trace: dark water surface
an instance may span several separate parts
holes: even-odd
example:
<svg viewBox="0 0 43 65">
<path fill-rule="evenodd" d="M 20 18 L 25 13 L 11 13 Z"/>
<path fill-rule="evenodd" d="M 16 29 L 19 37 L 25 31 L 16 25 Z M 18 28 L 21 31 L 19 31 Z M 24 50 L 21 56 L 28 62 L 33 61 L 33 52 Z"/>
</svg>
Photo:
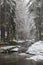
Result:
<svg viewBox="0 0 43 65">
<path fill-rule="evenodd" d="M 18 60 L 18 53 L 16 51 L 16 53 L 4 54 L 0 54 L 0 65 L 15 65 Z"/>
<path fill-rule="evenodd" d="M 43 61 L 36 61 L 38 62 L 31 60 L 26 60 L 26 58 L 25 60 L 26 56 L 22 57 L 18 55 L 18 52 L 14 53 L 6 54 L 0 54 L 0 65 L 43 65 Z M 31 57 L 29 55 L 26 57 Z"/>
</svg>

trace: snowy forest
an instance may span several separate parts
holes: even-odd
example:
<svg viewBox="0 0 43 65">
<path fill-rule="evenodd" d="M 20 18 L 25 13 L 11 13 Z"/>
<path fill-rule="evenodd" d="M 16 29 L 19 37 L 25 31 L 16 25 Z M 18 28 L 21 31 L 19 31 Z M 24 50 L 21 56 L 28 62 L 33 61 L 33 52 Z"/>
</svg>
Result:
<svg viewBox="0 0 43 65">
<path fill-rule="evenodd" d="M 39 65 L 41 65 L 41 63 L 39 61 L 41 61 L 42 62 L 42 65 L 43 65 L 43 62 L 41 60 L 43 60 L 43 0 L 0 0 L 0 56 L 2 61 L 2 57 L 3 57 L 3 60 L 7 59 L 6 62 L 10 63 L 8 61 L 10 60 L 10 61 L 14 61 L 14 60 L 17 61 L 17 64 L 15 64 L 15 61 L 13 65 L 23 65 L 24 64 L 24 65 L 38 65 L 37 62 L 39 62 Z M 21 60 L 19 63 L 18 59 Z M 3 65 L 1 62 L 3 61 L 0 62 L 1 63 L 0 65 Z M 11 63 L 9 64 L 8 65 L 12 65 Z M 4 65 L 7 65 L 6 63 Z M 12 57 L 10 58 L 10 56 Z M 32 62 L 33 64 L 31 64 Z M 33 60 L 34 60 L 34 63 Z M 4 63 L 5 61 L 3 62 Z M 23 61 L 25 61 L 23 62 Z M 25 62 L 25 64 L 24 63 Z M 11 53 L 12 53 L 12 54 Z M 13 53 L 14 53 L 14 54 Z M 6 54 L 7 54 L 7 55 Z M 4 56 L 3 55 L 4 55 Z M 5 56 L 6 56 L 6 57 Z M 13 56 L 14 56 L 14 57 Z M 11 59 L 11 60 L 10 59 Z M 25 59 L 25 60 L 24 60 Z M 22 61 L 23 60 L 23 61 Z M 32 60 L 32 61 L 31 60 Z M 31 62 L 30 62 L 31 61 Z M 29 62 L 30 62 L 30 63 Z"/>
<path fill-rule="evenodd" d="M 43 26 L 42 28 L 43 24 L 43 4 L 41 0 L 28 0 L 30 1 L 26 0 L 0 0 L 0 40 L 5 41 L 16 39 L 17 40 L 30 40 L 34 39 L 35 41 L 42 40 L 43 36 Z"/>
</svg>

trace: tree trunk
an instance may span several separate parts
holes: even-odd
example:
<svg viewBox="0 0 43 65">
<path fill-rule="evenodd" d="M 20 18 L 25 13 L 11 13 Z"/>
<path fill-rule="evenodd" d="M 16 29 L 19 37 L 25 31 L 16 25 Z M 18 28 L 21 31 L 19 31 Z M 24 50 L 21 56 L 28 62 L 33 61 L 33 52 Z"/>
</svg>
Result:
<svg viewBox="0 0 43 65">
<path fill-rule="evenodd" d="M 4 41 L 5 41 L 5 30 L 4 26 L 1 26 L 1 40 Z"/>
</svg>

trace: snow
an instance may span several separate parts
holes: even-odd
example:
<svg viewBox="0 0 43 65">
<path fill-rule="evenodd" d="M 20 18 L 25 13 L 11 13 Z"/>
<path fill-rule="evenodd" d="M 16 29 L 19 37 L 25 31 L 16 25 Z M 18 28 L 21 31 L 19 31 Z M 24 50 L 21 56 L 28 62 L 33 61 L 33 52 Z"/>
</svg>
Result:
<svg viewBox="0 0 43 65">
<path fill-rule="evenodd" d="M 43 41 L 39 41 L 30 46 L 26 52 L 27 53 L 39 55 L 43 55 Z"/>
<path fill-rule="evenodd" d="M 18 51 L 20 49 L 18 48 L 13 48 L 15 49 L 11 49 L 11 51 Z"/>
<path fill-rule="evenodd" d="M 29 2 L 31 0 L 26 0 L 26 2 Z"/>
<path fill-rule="evenodd" d="M 23 43 L 27 41 L 23 40 L 14 40 L 16 39 L 12 40 L 17 43 Z"/>
<path fill-rule="evenodd" d="M 31 1 L 28 2 L 30 2 L 28 6 L 29 7 L 32 5 L 35 0 Z"/>
<path fill-rule="evenodd" d="M 4 4 L 3 3 L 2 1 L 0 5 Z"/>
<path fill-rule="evenodd" d="M 26 58 L 26 60 L 31 60 L 38 61 L 42 61 L 43 59 L 43 41 L 40 41 L 36 42 L 32 45 L 30 46 L 26 52 L 31 54 L 35 54 L 35 55 L 29 58 Z"/>
<path fill-rule="evenodd" d="M 28 55 L 25 53 L 19 53 L 19 56 L 23 56 L 21 57 L 26 56 Z"/>
<path fill-rule="evenodd" d="M 16 47 L 14 46 L 3 46 L 5 47 L 0 47 L 0 49 L 6 50 L 12 48 Z"/>
<path fill-rule="evenodd" d="M 36 55 L 29 58 L 26 58 L 26 60 L 31 60 L 38 61 L 42 61 L 43 60 L 43 56 L 41 55 Z"/>
<path fill-rule="evenodd" d="M 30 3 L 28 7 L 30 7 L 32 5 L 33 1 L 31 2 Z"/>
</svg>

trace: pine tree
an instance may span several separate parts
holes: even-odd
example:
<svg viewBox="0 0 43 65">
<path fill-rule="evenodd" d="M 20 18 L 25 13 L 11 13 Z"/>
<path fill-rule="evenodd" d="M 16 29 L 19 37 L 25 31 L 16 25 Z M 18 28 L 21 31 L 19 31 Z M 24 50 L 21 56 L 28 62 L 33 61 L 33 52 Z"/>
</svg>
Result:
<svg viewBox="0 0 43 65">
<path fill-rule="evenodd" d="M 12 38 L 13 38 L 15 31 L 15 21 L 14 23 L 15 15 L 15 8 L 16 4 L 14 0 L 4 0 L 0 2 L 0 6 L 1 10 L 0 14 L 1 22 L 0 20 L 1 24 L 0 22 L 1 28 L 1 38 L 3 41 L 7 40 L 8 41 Z M 7 36 L 6 34 L 7 31 Z M 3 30 L 3 28 L 4 28 L 4 29 Z"/>
</svg>

